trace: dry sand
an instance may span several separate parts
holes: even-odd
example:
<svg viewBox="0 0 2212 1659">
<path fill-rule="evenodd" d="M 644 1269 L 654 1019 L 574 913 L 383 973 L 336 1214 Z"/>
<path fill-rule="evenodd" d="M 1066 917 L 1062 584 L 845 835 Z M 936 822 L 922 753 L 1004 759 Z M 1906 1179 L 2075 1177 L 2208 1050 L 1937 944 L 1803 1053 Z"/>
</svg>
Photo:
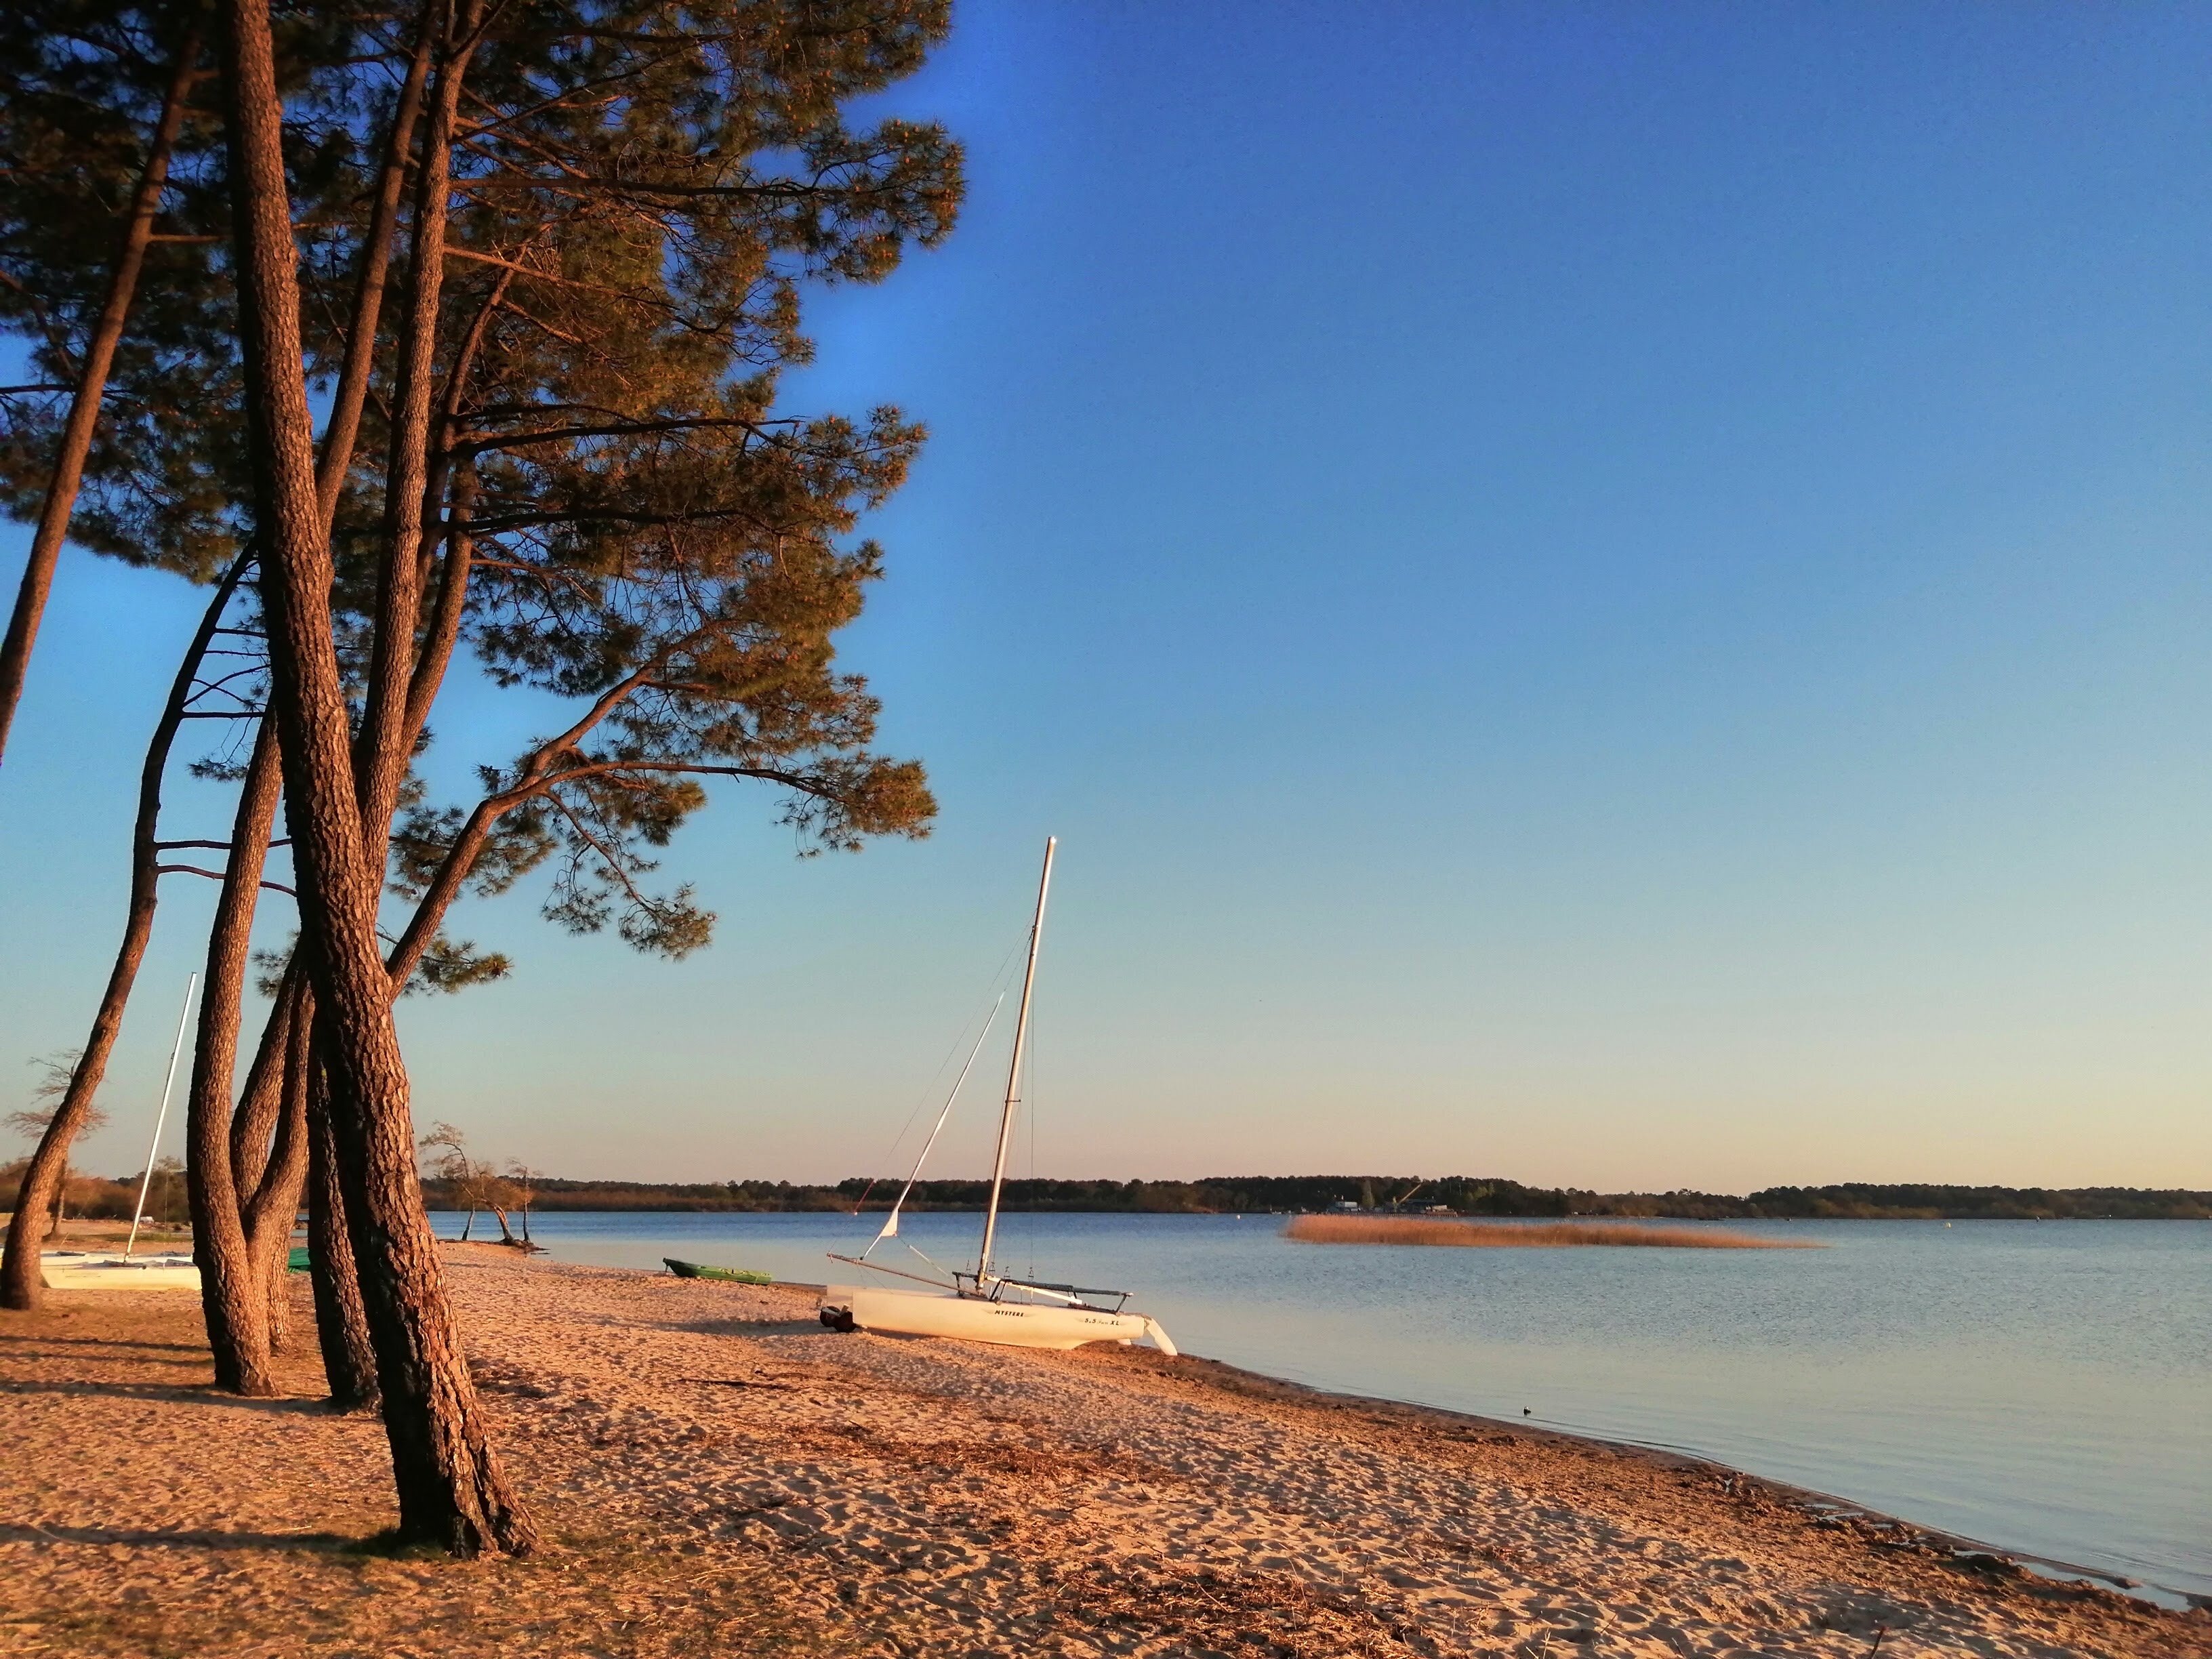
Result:
<svg viewBox="0 0 2212 1659">
<path fill-rule="evenodd" d="M 210 1395 L 194 1297 L 142 1292 L 58 1295 L 50 1312 L 0 1319 L 0 1651 L 10 1654 L 690 1655 L 761 1652 L 887 1655 L 1869 1655 L 1906 1656 L 2212 1654 L 2212 1620 L 1963 1559 L 1932 1540 L 1808 1511 L 1794 1494 L 1707 1466 L 1462 1417 L 1315 1395 L 1200 1362 L 1111 1348 L 1059 1354 L 823 1332 L 801 1293 L 523 1261 L 495 1248 L 453 1250 L 451 1279 L 501 1443 L 555 1545 L 524 1564 L 385 1559 L 359 1547 L 391 1519 L 379 1426 L 328 1415 L 313 1398 L 248 1403 Z M 292 1355 L 286 1379 L 305 1396 L 318 1392 L 313 1354 Z"/>
</svg>

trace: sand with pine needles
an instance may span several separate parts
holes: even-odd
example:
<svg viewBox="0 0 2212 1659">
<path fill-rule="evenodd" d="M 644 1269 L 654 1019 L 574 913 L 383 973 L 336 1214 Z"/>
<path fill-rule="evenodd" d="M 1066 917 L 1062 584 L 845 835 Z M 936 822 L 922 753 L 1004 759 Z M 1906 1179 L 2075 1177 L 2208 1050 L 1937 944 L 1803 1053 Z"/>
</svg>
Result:
<svg viewBox="0 0 2212 1659">
<path fill-rule="evenodd" d="M 2104 1591 L 2046 1583 L 1904 1532 L 1824 1516 L 1786 1492 L 1707 1466 L 1467 1418 L 1318 1395 L 1206 1364 L 1112 1348 L 1063 1355 L 823 1331 L 803 1294 L 525 1261 L 495 1248 L 451 1250 L 451 1281 L 501 1443 L 553 1544 L 531 1562 L 471 1564 L 380 1557 L 360 1544 L 391 1520 L 380 1430 L 319 1408 L 312 1352 L 287 1359 L 296 1400 L 246 1403 L 210 1395 L 193 1297 L 141 1291 L 57 1296 L 49 1313 L 0 1317 L 0 1646 L 4 1654 L 441 1655 L 1170 1655 L 1867 1656 L 2059 1656 L 2212 1654 L 2212 1616 L 2166 1613 Z"/>
</svg>

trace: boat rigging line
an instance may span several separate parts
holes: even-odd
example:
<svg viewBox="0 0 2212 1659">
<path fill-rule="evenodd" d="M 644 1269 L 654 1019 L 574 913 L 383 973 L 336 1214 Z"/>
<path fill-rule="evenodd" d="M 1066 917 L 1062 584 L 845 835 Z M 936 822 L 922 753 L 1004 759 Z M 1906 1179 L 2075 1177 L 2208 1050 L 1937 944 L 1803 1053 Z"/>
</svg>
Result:
<svg viewBox="0 0 2212 1659">
<path fill-rule="evenodd" d="M 892 1143 L 890 1153 L 894 1158 L 933 1094 L 935 1085 L 943 1076 L 957 1053 L 966 1030 L 964 1021 L 938 1066 L 917 1095 L 909 1114 Z M 994 1018 L 999 1003 L 1003 1003 L 1009 968 L 1025 942 L 1025 934 L 1011 945 L 987 983 L 987 988 L 999 988 L 996 999 L 988 1019 Z M 859 1216 L 880 1177 L 869 1179 L 851 1213 Z"/>
<path fill-rule="evenodd" d="M 913 1189 L 927 1156 L 945 1127 L 953 1106 L 992 1028 L 1006 998 L 1000 992 L 924 1144 L 903 1188 L 888 1214 L 880 1231 L 858 1260 L 864 1261 L 878 1243 L 897 1234 L 900 1209 Z"/>
</svg>

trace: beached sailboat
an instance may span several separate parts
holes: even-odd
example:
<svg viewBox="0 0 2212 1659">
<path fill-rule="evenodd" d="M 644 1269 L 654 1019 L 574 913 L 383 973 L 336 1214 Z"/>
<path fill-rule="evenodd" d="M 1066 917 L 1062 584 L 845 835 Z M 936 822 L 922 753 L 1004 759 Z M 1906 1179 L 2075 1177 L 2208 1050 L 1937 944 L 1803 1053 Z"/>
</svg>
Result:
<svg viewBox="0 0 2212 1659">
<path fill-rule="evenodd" d="M 897 1235 L 899 1213 L 991 1028 L 988 1020 L 878 1237 L 859 1258 L 831 1253 L 831 1260 L 933 1286 L 926 1291 L 860 1285 L 830 1285 L 823 1293 L 819 1317 L 831 1328 L 957 1338 L 1015 1346 L 1068 1350 L 1099 1340 L 1127 1343 L 1146 1339 L 1166 1355 L 1178 1352 L 1157 1320 L 1123 1310 L 1131 1292 L 1020 1279 L 994 1271 L 994 1256 L 1005 1172 L 1018 1109 L 1042 933 L 1057 841 L 1048 837 L 1038 889 L 989 1195 L 975 1270 L 951 1273 L 949 1284 L 866 1260 L 877 1244 Z"/>
<path fill-rule="evenodd" d="M 112 1252 L 50 1251 L 42 1253 L 40 1265 L 47 1287 L 53 1290 L 162 1290 L 199 1291 L 201 1284 L 200 1272 L 190 1255 L 172 1252 L 155 1255 L 126 1256 Z"/>
<path fill-rule="evenodd" d="M 145 1208 L 198 977 L 196 973 L 189 976 L 179 1020 L 126 1243 L 122 1252 L 58 1249 L 41 1252 L 40 1267 L 47 1287 L 55 1290 L 168 1289 L 198 1291 L 201 1285 L 200 1272 L 191 1255 L 171 1251 L 140 1258 L 135 1252 L 141 1224 L 149 1219 Z"/>
</svg>

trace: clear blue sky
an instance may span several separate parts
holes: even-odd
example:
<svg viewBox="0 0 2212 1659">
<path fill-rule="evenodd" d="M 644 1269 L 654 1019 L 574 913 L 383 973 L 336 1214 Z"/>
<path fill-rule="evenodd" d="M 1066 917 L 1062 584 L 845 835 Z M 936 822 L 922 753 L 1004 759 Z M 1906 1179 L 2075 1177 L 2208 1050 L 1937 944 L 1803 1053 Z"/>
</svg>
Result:
<svg viewBox="0 0 2212 1659">
<path fill-rule="evenodd" d="M 901 403 L 934 432 L 912 484 L 876 524 L 892 568 L 846 653 L 886 698 L 888 746 L 928 761 L 945 811 L 933 840 L 800 864 L 763 796 L 725 792 L 669 854 L 722 917 L 717 945 L 680 965 L 554 933 L 522 896 L 471 908 L 458 930 L 517 956 L 511 982 L 403 1012 L 421 1117 L 458 1121 L 485 1152 L 580 1176 L 823 1178 L 886 1167 L 892 1139 L 1023 924 L 1043 836 L 1064 837 L 1041 1000 L 1036 1171 L 1063 1176 L 1462 1170 L 1606 1188 L 1895 1179 L 2212 1186 L 2212 15 L 2198 8 L 964 3 L 951 44 L 891 106 L 946 119 L 969 144 L 973 192 L 956 236 L 884 286 L 817 302 L 821 366 L 791 387 L 797 409 Z M 28 1085 L 24 1059 L 80 1042 L 118 927 L 129 799 L 146 729 L 197 601 L 179 586 L 70 556 L 0 792 L 1 1088 Z M 173 881 L 91 1161 L 133 1169 L 213 887 Z M 512 750 L 518 717 L 471 693 L 437 718 L 442 776 Z M 941 1172 L 981 1172 L 988 1086 L 975 1092 Z M 222 799 L 181 784 L 178 832 L 221 834 Z"/>
</svg>

